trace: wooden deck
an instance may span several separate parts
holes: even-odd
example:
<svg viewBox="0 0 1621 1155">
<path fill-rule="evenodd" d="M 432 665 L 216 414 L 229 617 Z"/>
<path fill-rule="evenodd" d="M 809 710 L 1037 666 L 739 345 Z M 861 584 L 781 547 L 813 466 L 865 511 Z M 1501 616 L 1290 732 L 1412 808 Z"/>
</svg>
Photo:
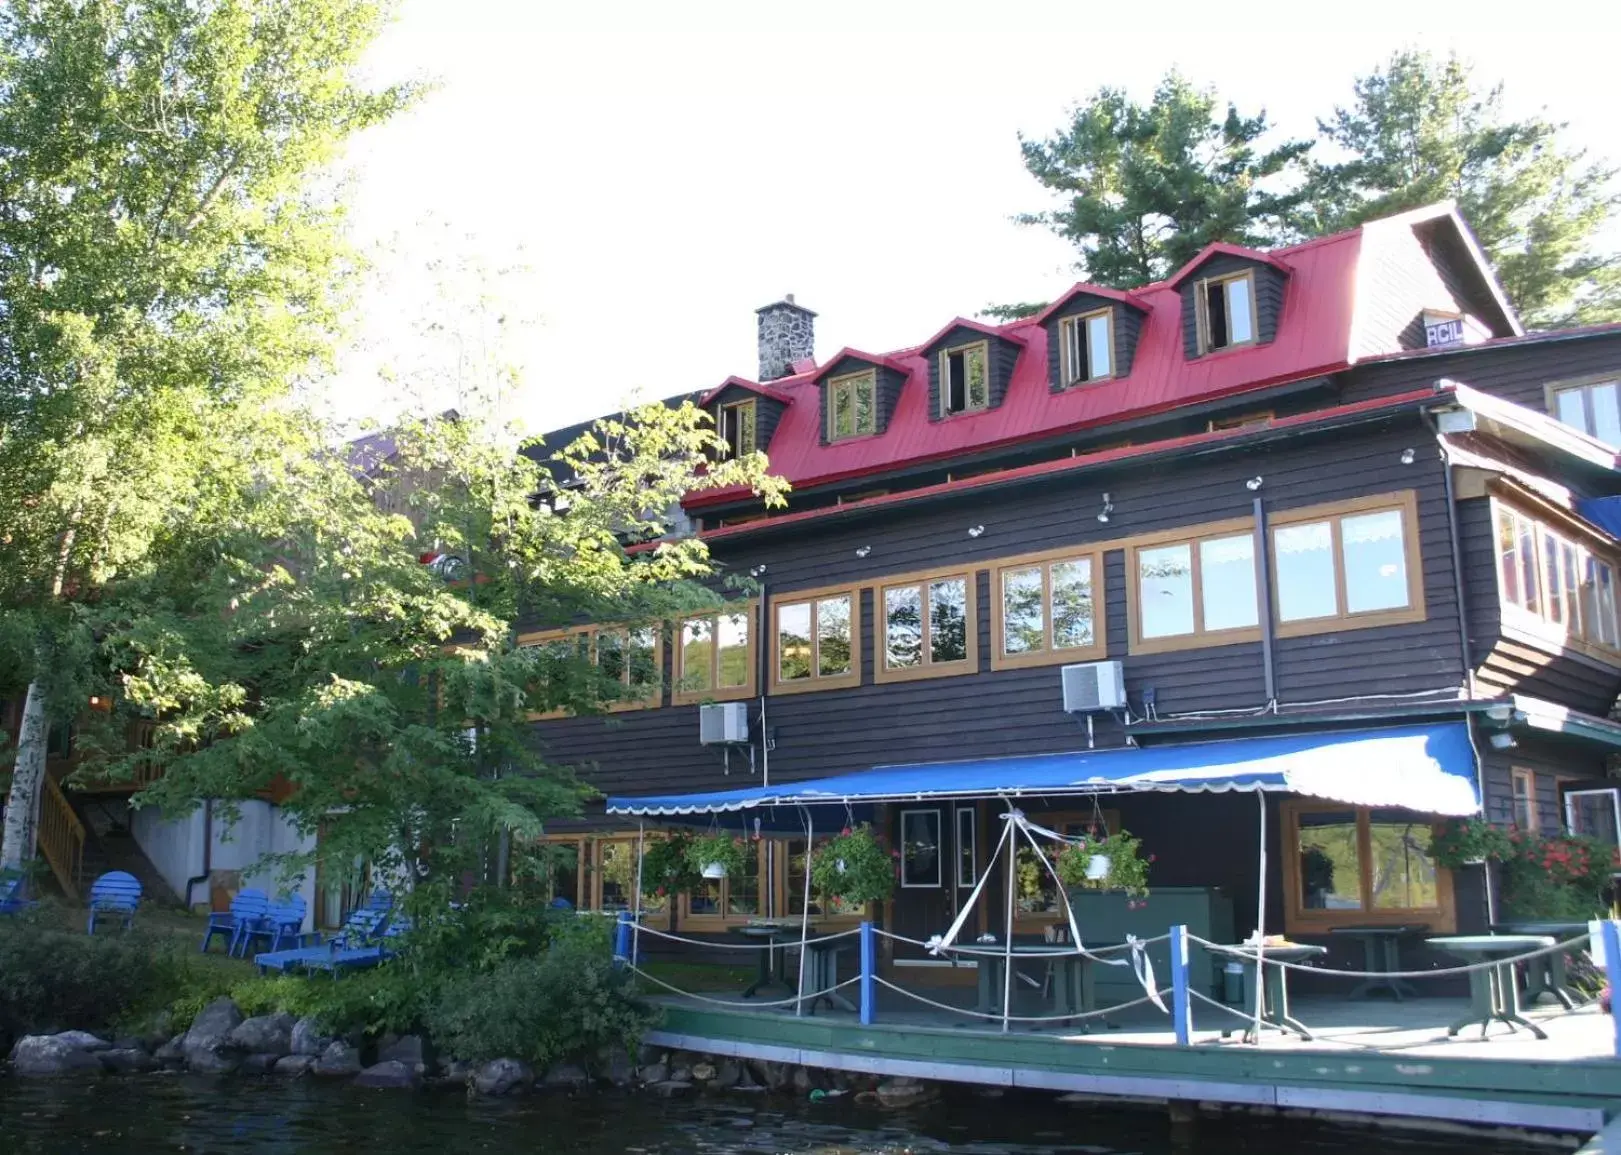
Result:
<svg viewBox="0 0 1621 1155">
<path fill-rule="evenodd" d="M 1478 1026 L 1450 1039 L 1445 1028 L 1466 1010 L 1463 999 L 1367 1000 L 1296 998 L 1292 1011 L 1316 1036 L 1310 1042 L 1268 1030 L 1259 1046 L 1219 1037 L 1229 1017 L 1208 1006 L 1195 1007 L 1192 1045 L 1176 1047 L 1167 1017 L 1150 1007 L 1131 1008 L 1085 1034 L 1073 1027 L 1018 1024 L 1004 1034 L 999 1023 L 920 1006 L 885 990 L 874 1025 L 863 1027 L 853 1013 L 824 1010 L 798 1017 L 791 1008 L 762 1008 L 736 996 L 708 994 L 726 1005 L 700 1004 L 675 996 L 665 999 L 665 1021 L 650 1039 L 658 1045 L 809 1066 L 961 1082 L 1085 1092 L 1114 1097 L 1180 1100 L 1390 1116 L 1594 1134 L 1621 1111 L 1621 1062 L 1613 1058 L 1614 1023 L 1594 1005 L 1567 1012 L 1552 1006 L 1535 1007 L 1528 1015 L 1549 1034 L 1545 1041 L 1497 1024 L 1483 1041 Z M 972 991 L 932 989 L 928 996 L 967 1007 Z"/>
</svg>

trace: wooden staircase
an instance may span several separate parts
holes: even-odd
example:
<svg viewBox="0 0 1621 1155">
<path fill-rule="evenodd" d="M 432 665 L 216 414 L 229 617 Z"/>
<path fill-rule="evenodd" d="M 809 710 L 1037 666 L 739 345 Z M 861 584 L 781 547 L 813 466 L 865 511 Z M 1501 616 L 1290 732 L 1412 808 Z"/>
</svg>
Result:
<svg viewBox="0 0 1621 1155">
<path fill-rule="evenodd" d="M 36 844 L 65 896 L 71 900 L 79 899 L 84 879 L 85 826 L 69 802 L 55 775 L 47 773 L 43 780 Z"/>
</svg>

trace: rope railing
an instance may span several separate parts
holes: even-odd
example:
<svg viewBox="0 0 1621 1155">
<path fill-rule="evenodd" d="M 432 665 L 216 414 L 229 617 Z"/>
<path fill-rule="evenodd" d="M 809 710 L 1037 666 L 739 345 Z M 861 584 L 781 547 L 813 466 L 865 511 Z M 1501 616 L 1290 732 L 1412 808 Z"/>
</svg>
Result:
<svg viewBox="0 0 1621 1155">
<path fill-rule="evenodd" d="M 701 1002 L 721 1006 L 752 1009 L 790 1006 L 802 1002 L 810 1002 L 834 993 L 861 981 L 862 977 L 858 975 L 825 989 L 795 995 L 785 999 L 762 1001 L 752 999 L 741 1003 L 737 998 L 727 999 L 714 998 L 682 989 L 628 962 L 626 967 L 633 973 L 675 994 Z"/>
<path fill-rule="evenodd" d="M 859 927 L 818 937 L 802 940 L 797 937 L 746 943 L 734 943 L 716 939 L 698 939 L 657 930 L 653 928 L 642 926 L 636 931 L 640 935 L 649 935 L 671 941 L 686 943 L 706 948 L 750 951 L 796 949 L 801 945 L 814 946 L 860 934 Z"/>
<path fill-rule="evenodd" d="M 1137 947 L 1147 947 L 1169 940 L 1168 933 L 1156 937 L 1094 947 L 1077 944 L 1053 944 L 1053 950 L 1033 950 L 1021 947 L 1014 956 L 1021 959 L 1035 959 L 1059 957 L 1087 956 L 1129 951 Z M 968 945 L 957 943 L 945 946 L 900 935 L 874 928 L 874 935 L 898 942 L 944 953 L 1001 958 L 1007 953 L 1004 947 L 991 944 Z"/>
<path fill-rule="evenodd" d="M 1064 1014 L 1041 1016 L 1006 1015 L 979 1011 L 972 1008 L 965 1008 L 933 1000 L 902 987 L 880 976 L 876 976 L 875 981 L 879 985 L 920 1003 L 958 1015 L 998 1022 L 1006 1021 L 1028 1023 L 1063 1022 L 1096 1018 L 1149 1003 L 1152 999 L 1146 995 L 1138 999 L 1105 1008 Z M 1168 993 L 1168 989 L 1154 992 L 1161 996 Z"/>
<path fill-rule="evenodd" d="M 1379 971 L 1375 972 L 1338 969 L 1285 961 L 1262 955 L 1260 961 L 1263 966 L 1270 966 L 1323 976 L 1365 979 L 1415 979 L 1461 975 L 1477 971 L 1496 968 L 1568 951 L 1577 945 L 1588 941 L 1589 936 L 1581 935 L 1565 941 L 1523 953 L 1460 966 L 1417 971 Z M 1251 949 L 1212 942 L 1190 933 L 1187 939 L 1214 954 L 1224 955 L 1252 963 L 1257 961 L 1256 952 Z"/>
</svg>

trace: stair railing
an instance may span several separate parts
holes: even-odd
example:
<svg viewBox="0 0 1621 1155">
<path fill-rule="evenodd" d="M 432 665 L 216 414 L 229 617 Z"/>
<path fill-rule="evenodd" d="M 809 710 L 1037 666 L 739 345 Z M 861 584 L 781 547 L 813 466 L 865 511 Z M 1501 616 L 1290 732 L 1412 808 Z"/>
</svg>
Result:
<svg viewBox="0 0 1621 1155">
<path fill-rule="evenodd" d="M 37 845 L 66 896 L 72 901 L 78 898 L 83 865 L 83 854 L 86 835 L 84 826 L 73 810 L 60 786 L 53 777 L 46 775 L 43 781 L 40 816 L 36 838 Z"/>
</svg>

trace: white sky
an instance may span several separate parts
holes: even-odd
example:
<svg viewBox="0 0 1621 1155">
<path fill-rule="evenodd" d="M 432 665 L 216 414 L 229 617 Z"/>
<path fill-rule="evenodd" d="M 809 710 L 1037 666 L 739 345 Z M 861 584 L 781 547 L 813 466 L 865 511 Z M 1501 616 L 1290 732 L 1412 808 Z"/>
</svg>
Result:
<svg viewBox="0 0 1621 1155">
<path fill-rule="evenodd" d="M 1047 135 L 1064 123 L 1067 109 L 1105 83 L 1144 97 L 1172 64 L 1250 113 L 1263 105 L 1283 131 L 1309 135 L 1314 117 L 1349 99 L 1351 80 L 1401 46 L 1455 49 L 1477 64 L 1480 77 L 1505 80 L 1511 112 L 1544 107 L 1592 151 L 1621 159 L 1614 50 L 1621 9 L 1612 3 L 1424 5 L 1363 0 L 1351 5 L 1078 3 L 979 4 L 825 0 L 810 3 L 599 0 L 411 0 L 372 57 L 378 77 L 434 79 L 438 88 L 415 110 L 357 142 L 352 152 L 355 239 L 388 247 L 340 379 L 343 412 L 386 418 L 400 399 L 376 370 L 411 357 L 413 321 L 436 309 L 423 265 L 460 252 L 493 267 L 522 263 L 529 271 L 495 282 L 523 375 L 518 416 L 536 432 L 612 410 L 635 390 L 658 397 L 756 373 L 754 309 L 789 292 L 818 313 L 817 352 L 823 358 L 845 344 L 880 351 L 913 343 L 991 302 L 1050 298 L 1074 280 L 1069 247 L 1043 231 L 1011 224 L 1012 213 L 1047 208 L 1046 194 L 1022 168 L 1016 134 Z"/>
</svg>

